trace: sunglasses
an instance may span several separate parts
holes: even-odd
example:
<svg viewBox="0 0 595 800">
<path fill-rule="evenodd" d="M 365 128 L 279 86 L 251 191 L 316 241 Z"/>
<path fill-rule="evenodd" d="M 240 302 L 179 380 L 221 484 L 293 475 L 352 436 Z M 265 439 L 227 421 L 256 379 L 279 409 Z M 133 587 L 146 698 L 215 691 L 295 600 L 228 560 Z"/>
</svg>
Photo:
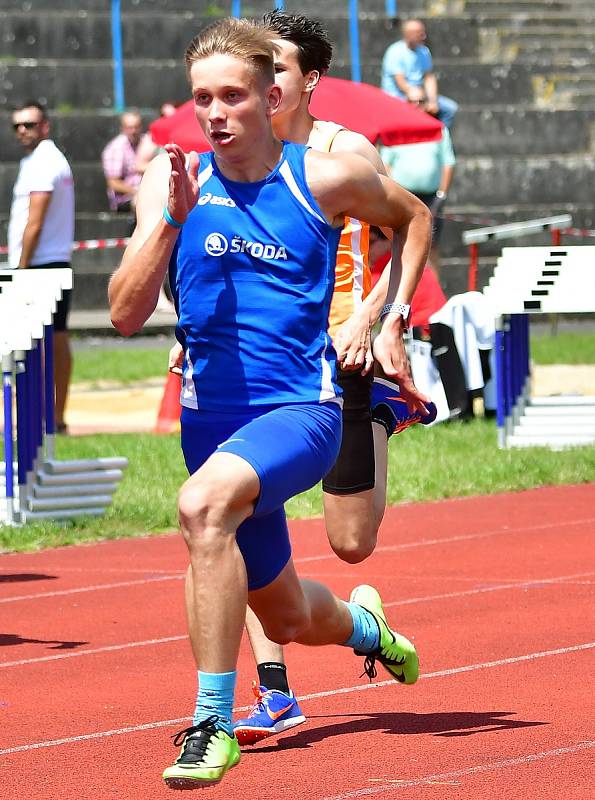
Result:
<svg viewBox="0 0 595 800">
<path fill-rule="evenodd" d="M 28 130 L 32 129 L 41 123 L 38 121 L 27 121 L 23 122 L 12 123 L 13 130 L 16 131 L 21 127 L 23 127 Z"/>
</svg>

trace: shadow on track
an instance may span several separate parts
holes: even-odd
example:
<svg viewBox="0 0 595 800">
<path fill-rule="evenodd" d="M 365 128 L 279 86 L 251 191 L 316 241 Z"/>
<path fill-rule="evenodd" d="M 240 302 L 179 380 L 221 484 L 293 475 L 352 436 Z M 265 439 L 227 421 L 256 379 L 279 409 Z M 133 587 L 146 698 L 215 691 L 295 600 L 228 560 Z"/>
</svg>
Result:
<svg viewBox="0 0 595 800">
<path fill-rule="evenodd" d="M 11 583 L 30 582 L 44 580 L 52 580 L 57 579 L 57 576 L 38 573 L 26 573 L 4 574 L 0 573 L 0 583 Z"/>
<path fill-rule="evenodd" d="M 507 730 L 545 725 L 550 723 L 538 721 L 525 721 L 512 718 L 515 712 L 490 711 L 484 712 L 468 712 L 464 711 L 426 714 L 406 713 L 371 713 L 364 715 L 324 715 L 308 717 L 309 727 L 301 728 L 295 734 L 283 736 L 268 745 L 246 748 L 244 752 L 263 753 L 279 750 L 307 748 L 329 737 L 376 731 L 396 735 L 427 734 L 444 737 L 469 736 Z M 315 727 L 316 723 L 325 720 L 338 720 L 329 724 Z"/>
<path fill-rule="evenodd" d="M 34 638 L 26 638 L 16 634 L 4 634 L 0 633 L 0 647 L 21 645 L 30 643 L 54 645 L 47 649 L 58 650 L 68 650 L 75 649 L 89 643 L 85 641 L 73 641 L 51 640 L 42 640 Z"/>
</svg>

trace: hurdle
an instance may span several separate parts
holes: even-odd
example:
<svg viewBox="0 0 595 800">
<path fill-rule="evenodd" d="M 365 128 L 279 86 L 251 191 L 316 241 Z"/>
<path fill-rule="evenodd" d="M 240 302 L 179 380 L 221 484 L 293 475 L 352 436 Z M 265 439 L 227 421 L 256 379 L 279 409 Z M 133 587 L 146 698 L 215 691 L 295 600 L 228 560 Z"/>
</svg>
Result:
<svg viewBox="0 0 595 800">
<path fill-rule="evenodd" d="M 595 443 L 595 396 L 563 395 L 555 397 L 534 397 L 532 391 L 530 349 L 530 320 L 533 316 L 547 313 L 566 314 L 594 313 L 595 309 L 595 246 L 504 247 L 493 274 L 483 293 L 493 309 L 496 319 L 495 355 L 496 371 L 498 444 L 500 448 L 532 446 L 545 446 L 554 449 Z"/>
<path fill-rule="evenodd" d="M 63 519 L 83 515 L 102 515 L 107 508 L 128 464 L 127 459 L 118 457 L 77 460 L 56 460 L 55 454 L 54 377 L 53 352 L 53 317 L 62 292 L 72 287 L 72 269 L 37 270 L 0 270 L 0 353 L 3 381 L 3 433 L 4 457 L 0 469 L 0 524 L 15 526 L 39 519 Z"/>
<path fill-rule="evenodd" d="M 462 241 L 469 249 L 468 287 L 468 291 L 477 291 L 477 280 L 479 253 L 479 244 L 492 240 L 498 240 L 540 233 L 544 231 L 550 231 L 552 247 L 560 245 L 561 239 L 561 232 L 572 224 L 572 216 L 567 214 L 543 218 L 467 230 L 462 233 Z"/>
</svg>

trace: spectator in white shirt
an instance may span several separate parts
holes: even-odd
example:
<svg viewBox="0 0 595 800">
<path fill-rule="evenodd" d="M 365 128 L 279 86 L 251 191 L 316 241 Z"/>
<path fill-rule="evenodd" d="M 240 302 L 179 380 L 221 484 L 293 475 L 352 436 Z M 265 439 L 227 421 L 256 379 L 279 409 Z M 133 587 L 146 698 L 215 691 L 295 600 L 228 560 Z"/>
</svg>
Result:
<svg viewBox="0 0 595 800">
<path fill-rule="evenodd" d="M 8 231 L 9 264 L 11 268 L 29 269 L 36 268 L 66 268 L 70 266 L 74 234 L 74 187 L 72 171 L 66 158 L 49 137 L 50 125 L 44 105 L 31 100 L 12 112 L 12 124 L 18 140 L 26 154 L 21 161 L 13 192 Z M 64 415 L 72 364 L 67 325 L 70 302 L 70 290 L 66 290 L 58 304 L 54 320 L 55 416 L 57 433 L 66 433 Z"/>
</svg>

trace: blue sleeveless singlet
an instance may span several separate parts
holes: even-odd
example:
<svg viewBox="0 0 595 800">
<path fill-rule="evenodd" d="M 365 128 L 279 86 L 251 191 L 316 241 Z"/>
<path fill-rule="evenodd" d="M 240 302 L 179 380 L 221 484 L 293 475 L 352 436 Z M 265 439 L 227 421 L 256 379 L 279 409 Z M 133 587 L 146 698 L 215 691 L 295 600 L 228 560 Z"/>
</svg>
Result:
<svg viewBox="0 0 595 800">
<path fill-rule="evenodd" d="M 306 183 L 304 165 L 306 146 L 285 142 L 280 162 L 264 181 L 249 183 L 231 181 L 220 173 L 212 153 L 201 154 L 198 179 L 201 190 L 198 202 L 182 229 L 170 264 L 170 279 L 179 319 L 175 334 L 185 349 L 186 359 L 181 402 L 186 408 L 235 412 L 249 407 L 332 401 L 341 393 L 335 382 L 335 353 L 327 331 L 330 302 L 333 291 L 336 254 L 341 228 L 333 228 L 325 219 Z"/>
</svg>

